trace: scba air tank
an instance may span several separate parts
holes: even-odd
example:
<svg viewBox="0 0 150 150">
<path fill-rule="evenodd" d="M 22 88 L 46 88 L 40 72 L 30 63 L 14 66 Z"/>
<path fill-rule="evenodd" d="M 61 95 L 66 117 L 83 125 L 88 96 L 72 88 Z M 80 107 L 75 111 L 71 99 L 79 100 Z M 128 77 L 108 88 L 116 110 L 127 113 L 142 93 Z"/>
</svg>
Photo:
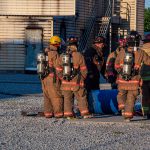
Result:
<svg viewBox="0 0 150 150">
<path fill-rule="evenodd" d="M 38 53 L 37 58 L 37 73 L 39 74 L 43 74 L 45 71 L 45 66 L 46 58 L 45 54 L 41 52 L 42 53 Z"/>
<path fill-rule="evenodd" d="M 124 63 L 123 68 L 122 75 L 125 80 L 129 80 L 131 78 L 132 74 L 133 63 L 134 61 L 133 54 L 128 52 L 126 52 L 125 55 L 124 59 Z"/>
<path fill-rule="evenodd" d="M 71 75 L 71 55 L 67 53 L 63 53 L 65 54 L 62 54 L 62 58 L 63 70 L 63 78 L 65 79 L 66 77 L 66 81 Z"/>
</svg>

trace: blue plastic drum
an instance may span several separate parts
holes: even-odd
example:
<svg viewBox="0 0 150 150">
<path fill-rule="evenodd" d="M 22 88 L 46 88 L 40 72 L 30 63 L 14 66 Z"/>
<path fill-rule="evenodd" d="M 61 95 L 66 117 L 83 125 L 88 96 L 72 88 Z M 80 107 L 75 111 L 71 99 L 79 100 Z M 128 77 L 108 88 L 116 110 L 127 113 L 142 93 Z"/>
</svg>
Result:
<svg viewBox="0 0 150 150">
<path fill-rule="evenodd" d="M 95 113 L 96 114 L 117 114 L 119 113 L 118 108 L 117 98 L 118 90 L 114 89 L 115 90 L 92 90 L 90 94 L 89 95 L 88 101 L 89 103 L 89 107 L 90 111 Z"/>
</svg>

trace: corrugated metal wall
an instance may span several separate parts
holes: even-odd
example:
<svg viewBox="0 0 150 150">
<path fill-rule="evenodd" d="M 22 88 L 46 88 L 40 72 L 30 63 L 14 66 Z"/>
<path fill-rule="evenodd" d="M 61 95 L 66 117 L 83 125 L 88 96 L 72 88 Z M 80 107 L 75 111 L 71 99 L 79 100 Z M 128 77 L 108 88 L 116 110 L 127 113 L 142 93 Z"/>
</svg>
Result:
<svg viewBox="0 0 150 150">
<path fill-rule="evenodd" d="M 126 34 L 131 30 L 135 30 L 136 28 L 136 19 L 135 21 L 136 17 L 136 13 L 135 0 L 122 0 L 120 3 L 120 10 L 121 22 L 122 20 L 120 30 L 121 34 L 127 35 Z"/>
<path fill-rule="evenodd" d="M 124 0 L 120 1 L 121 3 L 121 14 L 122 22 L 121 29 L 122 33 L 124 29 L 125 34 L 131 30 L 137 30 L 143 37 L 144 31 L 144 2 L 145 4 L 144 0 Z"/>
<path fill-rule="evenodd" d="M 58 16 L 71 15 L 75 15 L 75 0 L 0 0 L 0 14 L 3 15 L 23 15 L 27 16 L 29 15 L 34 16 L 32 15 L 41 16 L 48 16 L 53 15 Z"/>
<path fill-rule="evenodd" d="M 75 0 L 22 0 L 1 0 L 0 3 L 0 57 L 0 71 L 5 70 L 10 71 L 8 70 L 19 71 L 24 71 L 25 67 L 26 51 L 26 28 L 41 28 L 43 31 L 43 45 L 45 48 L 48 44 L 50 38 L 53 34 L 53 21 L 51 17 L 49 16 L 53 15 L 60 16 L 68 15 L 66 16 L 74 15 L 76 7 L 75 6 Z"/>
<path fill-rule="evenodd" d="M 91 11 L 95 3 L 96 3 L 97 8 L 94 9 L 97 11 L 97 17 L 99 18 L 104 14 L 106 6 L 107 5 L 105 0 L 76 0 L 76 15 L 71 17 L 54 17 L 54 24 L 51 17 L 44 17 L 22 16 L 0 16 L 0 70 L 24 70 L 25 64 L 26 51 L 25 42 L 26 44 L 25 37 L 25 31 L 27 27 L 39 28 L 43 28 L 43 44 L 45 48 L 48 43 L 50 37 L 55 34 L 61 35 L 61 24 L 65 25 L 66 34 L 66 38 L 72 35 L 80 37 L 84 31 L 86 24 L 87 26 L 87 21 L 90 16 Z M 132 29 L 138 29 L 141 35 L 143 33 L 143 18 L 144 4 L 143 0 L 121 0 L 121 12 L 122 10 L 121 16 L 123 20 L 121 27 L 121 30 L 126 32 Z M 21 0 L 23 1 L 15 0 L 1 0 L 0 3 L 3 4 L 9 3 L 10 6 L 14 2 L 19 1 L 18 5 L 28 0 Z M 95 29 L 91 35 L 91 39 L 88 40 L 91 41 L 93 37 L 97 34 Z M 49 8 L 43 5 L 45 7 L 44 11 L 48 11 Z M 34 6 L 34 0 L 29 0 L 32 1 L 32 6 Z M 46 4 L 49 0 L 45 0 Z M 70 0 L 66 0 L 67 3 Z M 41 0 L 37 0 L 40 1 L 44 2 Z M 2 4 L 1 6 L 0 8 L 2 8 Z M 61 1 L 63 0 L 58 0 Z"/>
<path fill-rule="evenodd" d="M 145 0 L 138 0 L 137 3 L 137 9 L 136 7 L 137 15 L 137 21 L 136 19 L 137 28 L 138 32 L 142 35 L 142 38 L 144 38 L 144 14 Z"/>
<path fill-rule="evenodd" d="M 25 37 L 25 32 L 27 27 L 32 28 L 42 28 L 43 30 L 43 43 L 45 47 L 48 43 L 50 36 L 52 36 L 53 32 L 52 30 L 53 26 L 53 22 L 51 17 L 44 18 L 42 17 L 16 17 L 11 16 L 7 17 L 3 16 L 0 16 L 0 61 L 0 70 L 13 70 L 23 71 L 25 66 L 26 49 L 25 44 L 26 44 Z"/>
<path fill-rule="evenodd" d="M 66 33 L 67 33 L 66 37 L 71 36 L 69 35 L 73 35 L 79 37 L 81 36 L 82 32 L 84 32 L 84 29 L 86 25 L 87 21 L 90 16 L 91 11 L 95 4 L 96 3 L 100 10 L 101 7 L 102 9 L 102 1 L 104 0 L 77 0 L 76 3 L 76 16 L 74 17 L 65 17 L 60 19 L 60 18 L 55 17 L 54 22 L 54 34 L 60 35 L 60 27 L 62 22 L 64 21 L 66 26 Z M 102 11 L 98 11 L 100 13 L 98 14 L 97 15 L 97 16 L 101 16 Z M 101 4 L 100 6 L 99 8 L 99 4 Z M 96 9 L 95 11 L 97 11 L 97 8 Z"/>
</svg>

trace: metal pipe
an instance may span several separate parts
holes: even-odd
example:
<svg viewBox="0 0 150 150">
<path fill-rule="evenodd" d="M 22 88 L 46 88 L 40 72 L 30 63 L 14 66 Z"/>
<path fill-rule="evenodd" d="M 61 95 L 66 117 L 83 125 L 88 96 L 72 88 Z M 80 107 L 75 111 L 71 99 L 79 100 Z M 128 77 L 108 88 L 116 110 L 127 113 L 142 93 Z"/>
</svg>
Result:
<svg viewBox="0 0 150 150">
<path fill-rule="evenodd" d="M 109 55 L 111 53 L 112 43 L 112 26 L 110 22 L 109 35 Z"/>
</svg>

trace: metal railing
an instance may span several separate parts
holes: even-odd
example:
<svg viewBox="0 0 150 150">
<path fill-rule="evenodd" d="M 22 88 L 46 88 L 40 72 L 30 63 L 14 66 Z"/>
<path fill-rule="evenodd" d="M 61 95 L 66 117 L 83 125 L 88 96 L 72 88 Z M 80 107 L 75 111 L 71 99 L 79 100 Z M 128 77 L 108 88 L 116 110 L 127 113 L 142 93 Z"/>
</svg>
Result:
<svg viewBox="0 0 150 150">
<path fill-rule="evenodd" d="M 102 17 L 100 26 L 98 34 L 98 36 L 102 36 L 106 38 L 109 28 L 110 22 L 111 22 L 112 10 L 112 4 L 110 0 L 109 1 L 106 12 L 104 17 Z"/>
<path fill-rule="evenodd" d="M 91 14 L 88 16 L 90 16 L 87 20 L 85 28 L 83 34 L 81 36 L 79 43 L 79 51 L 85 51 L 85 49 L 86 49 L 88 45 L 88 41 L 90 37 L 92 31 L 96 20 L 96 11 L 97 13 L 96 8 L 96 4 L 95 4 L 92 9 Z"/>
</svg>

